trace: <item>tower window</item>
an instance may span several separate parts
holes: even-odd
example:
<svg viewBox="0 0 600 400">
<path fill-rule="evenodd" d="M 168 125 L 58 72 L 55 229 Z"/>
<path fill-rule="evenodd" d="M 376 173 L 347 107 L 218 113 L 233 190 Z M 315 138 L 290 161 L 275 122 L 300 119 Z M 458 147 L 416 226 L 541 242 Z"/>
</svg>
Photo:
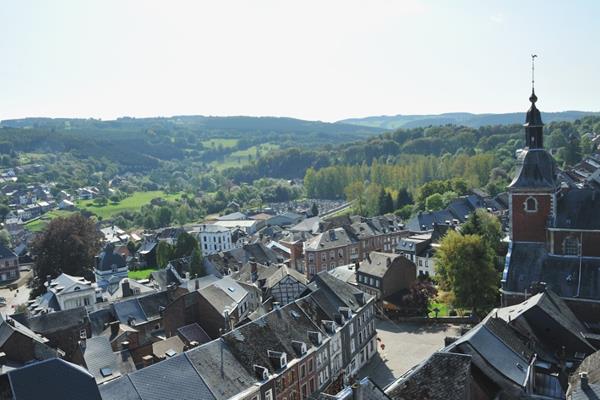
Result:
<svg viewBox="0 0 600 400">
<path fill-rule="evenodd" d="M 579 255 L 579 240 L 576 238 L 572 237 L 568 237 L 564 239 L 563 244 L 564 254 L 567 255 L 572 255 L 576 256 Z"/>
<path fill-rule="evenodd" d="M 526 212 L 537 212 L 538 208 L 538 203 L 536 198 L 532 197 L 528 197 L 524 203 L 524 208 Z"/>
</svg>

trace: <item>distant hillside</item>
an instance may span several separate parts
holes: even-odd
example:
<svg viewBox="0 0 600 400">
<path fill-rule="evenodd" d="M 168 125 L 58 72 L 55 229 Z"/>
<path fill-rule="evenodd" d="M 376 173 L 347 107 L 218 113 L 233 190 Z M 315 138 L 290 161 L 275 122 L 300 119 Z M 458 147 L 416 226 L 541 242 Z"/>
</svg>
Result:
<svg viewBox="0 0 600 400">
<path fill-rule="evenodd" d="M 374 127 L 391 130 L 398 128 L 411 128 L 431 126 L 439 126 L 449 124 L 461 125 L 476 128 L 489 125 L 499 125 L 520 124 L 524 123 L 524 112 L 517 112 L 515 113 L 490 114 L 454 113 L 447 113 L 436 115 L 406 115 L 384 116 L 377 116 L 347 119 L 338 122 L 342 124 L 351 124 L 370 127 Z M 542 117 L 545 123 L 560 121 L 574 121 L 583 117 L 592 115 L 599 116 L 600 112 L 566 111 L 562 112 L 552 112 L 546 113 L 542 112 Z"/>
<path fill-rule="evenodd" d="M 5 127 L 27 129 L 33 128 L 71 130 L 102 129 L 120 130 L 139 129 L 150 129 L 158 126 L 164 128 L 183 128 L 206 134 L 226 132 L 232 134 L 249 133 L 247 132 L 268 134 L 272 133 L 287 134 L 310 134 L 323 135 L 333 142 L 354 140 L 380 134 L 383 128 L 367 126 L 358 124 L 331 123 L 316 121 L 309 121 L 291 118 L 279 117 L 254 117 L 238 116 L 222 117 L 200 116 L 172 116 L 174 117 L 136 118 L 125 117 L 106 121 L 94 119 L 60 118 L 29 118 L 6 120 L 0 121 L 0 127 Z"/>
</svg>

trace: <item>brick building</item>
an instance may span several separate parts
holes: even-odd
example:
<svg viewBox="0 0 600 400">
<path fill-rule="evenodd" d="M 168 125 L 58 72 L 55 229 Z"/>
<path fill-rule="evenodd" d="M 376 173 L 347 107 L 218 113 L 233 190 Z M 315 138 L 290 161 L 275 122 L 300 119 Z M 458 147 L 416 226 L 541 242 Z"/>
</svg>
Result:
<svg viewBox="0 0 600 400">
<path fill-rule="evenodd" d="M 509 186 L 509 226 L 510 244 L 502 279 L 502 305 L 516 304 L 529 297 L 538 283 L 542 282 L 563 298 L 585 319 L 598 320 L 597 313 L 589 313 L 591 309 L 600 310 L 600 193 L 596 187 L 589 185 L 571 185 L 558 168 L 554 159 L 543 147 L 543 125 L 540 112 L 536 106 L 537 97 L 533 92 L 530 98 L 531 106 L 526 115 L 525 131 L 526 147 L 518 156 L 518 168 L 515 178 Z"/>
</svg>

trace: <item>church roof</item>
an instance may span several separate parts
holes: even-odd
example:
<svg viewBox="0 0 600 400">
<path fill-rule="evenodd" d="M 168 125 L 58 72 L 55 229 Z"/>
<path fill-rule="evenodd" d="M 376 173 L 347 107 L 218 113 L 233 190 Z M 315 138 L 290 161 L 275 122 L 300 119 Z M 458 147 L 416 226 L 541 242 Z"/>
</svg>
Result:
<svg viewBox="0 0 600 400">
<path fill-rule="evenodd" d="M 555 160 L 548 152 L 543 149 L 526 149 L 520 155 L 518 160 L 519 164 L 516 176 L 508 187 L 511 189 L 553 189 L 557 187 L 558 183 L 557 174 L 558 176 L 558 169 Z"/>
<path fill-rule="evenodd" d="M 600 193 L 592 189 L 572 189 L 561 196 L 557 202 L 557 213 L 554 228 L 596 230 L 600 230 Z"/>
</svg>

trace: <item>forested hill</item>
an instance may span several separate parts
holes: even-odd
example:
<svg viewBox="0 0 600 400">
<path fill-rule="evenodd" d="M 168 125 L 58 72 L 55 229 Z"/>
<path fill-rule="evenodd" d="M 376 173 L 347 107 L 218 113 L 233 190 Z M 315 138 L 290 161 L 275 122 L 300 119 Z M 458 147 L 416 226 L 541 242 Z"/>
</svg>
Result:
<svg viewBox="0 0 600 400">
<path fill-rule="evenodd" d="M 359 139 L 382 133 L 383 128 L 363 126 L 351 124 L 311 121 L 282 117 L 257 117 L 237 116 L 223 117 L 201 116 L 172 116 L 174 117 L 138 118 L 125 117 L 114 120 L 83 119 L 65 118 L 31 118 L 4 120 L 0 122 L 0 127 L 31 129 L 80 130 L 88 130 L 92 132 L 98 130 L 134 130 L 159 128 L 170 129 L 187 129 L 200 134 L 229 134 L 233 136 L 243 133 L 269 134 L 273 133 L 282 134 L 307 134 L 325 138 L 334 142 L 341 142 Z"/>
<path fill-rule="evenodd" d="M 157 167 L 160 161 L 176 160 L 180 161 L 184 159 L 206 163 L 212 163 L 219 168 L 234 165 L 240 165 L 275 148 L 295 147 L 299 145 L 307 147 L 318 147 L 337 145 L 376 136 L 384 131 L 380 128 L 366 127 L 353 125 L 328 123 L 287 118 L 265 117 L 227 117 L 176 116 L 167 118 L 121 118 L 109 121 L 92 119 L 42 118 L 32 118 L 5 120 L 0 123 L 0 152 L 51 153 L 69 153 L 78 158 L 105 159 L 118 164 L 121 170 L 127 169 L 144 170 Z"/>
<path fill-rule="evenodd" d="M 412 128 L 447 125 L 445 124 L 461 125 L 476 128 L 489 125 L 499 125 L 522 124 L 524 117 L 524 112 L 493 114 L 481 114 L 463 113 L 460 112 L 456 113 L 447 113 L 436 115 L 406 115 L 384 116 L 374 116 L 362 118 L 357 118 L 347 119 L 339 121 L 340 124 L 352 124 L 360 126 L 383 128 L 383 129 Z M 542 112 L 542 118 L 545 123 L 564 121 L 573 121 L 587 116 L 600 115 L 600 112 L 568 111 L 562 112 L 552 112 L 546 113 Z"/>
</svg>

